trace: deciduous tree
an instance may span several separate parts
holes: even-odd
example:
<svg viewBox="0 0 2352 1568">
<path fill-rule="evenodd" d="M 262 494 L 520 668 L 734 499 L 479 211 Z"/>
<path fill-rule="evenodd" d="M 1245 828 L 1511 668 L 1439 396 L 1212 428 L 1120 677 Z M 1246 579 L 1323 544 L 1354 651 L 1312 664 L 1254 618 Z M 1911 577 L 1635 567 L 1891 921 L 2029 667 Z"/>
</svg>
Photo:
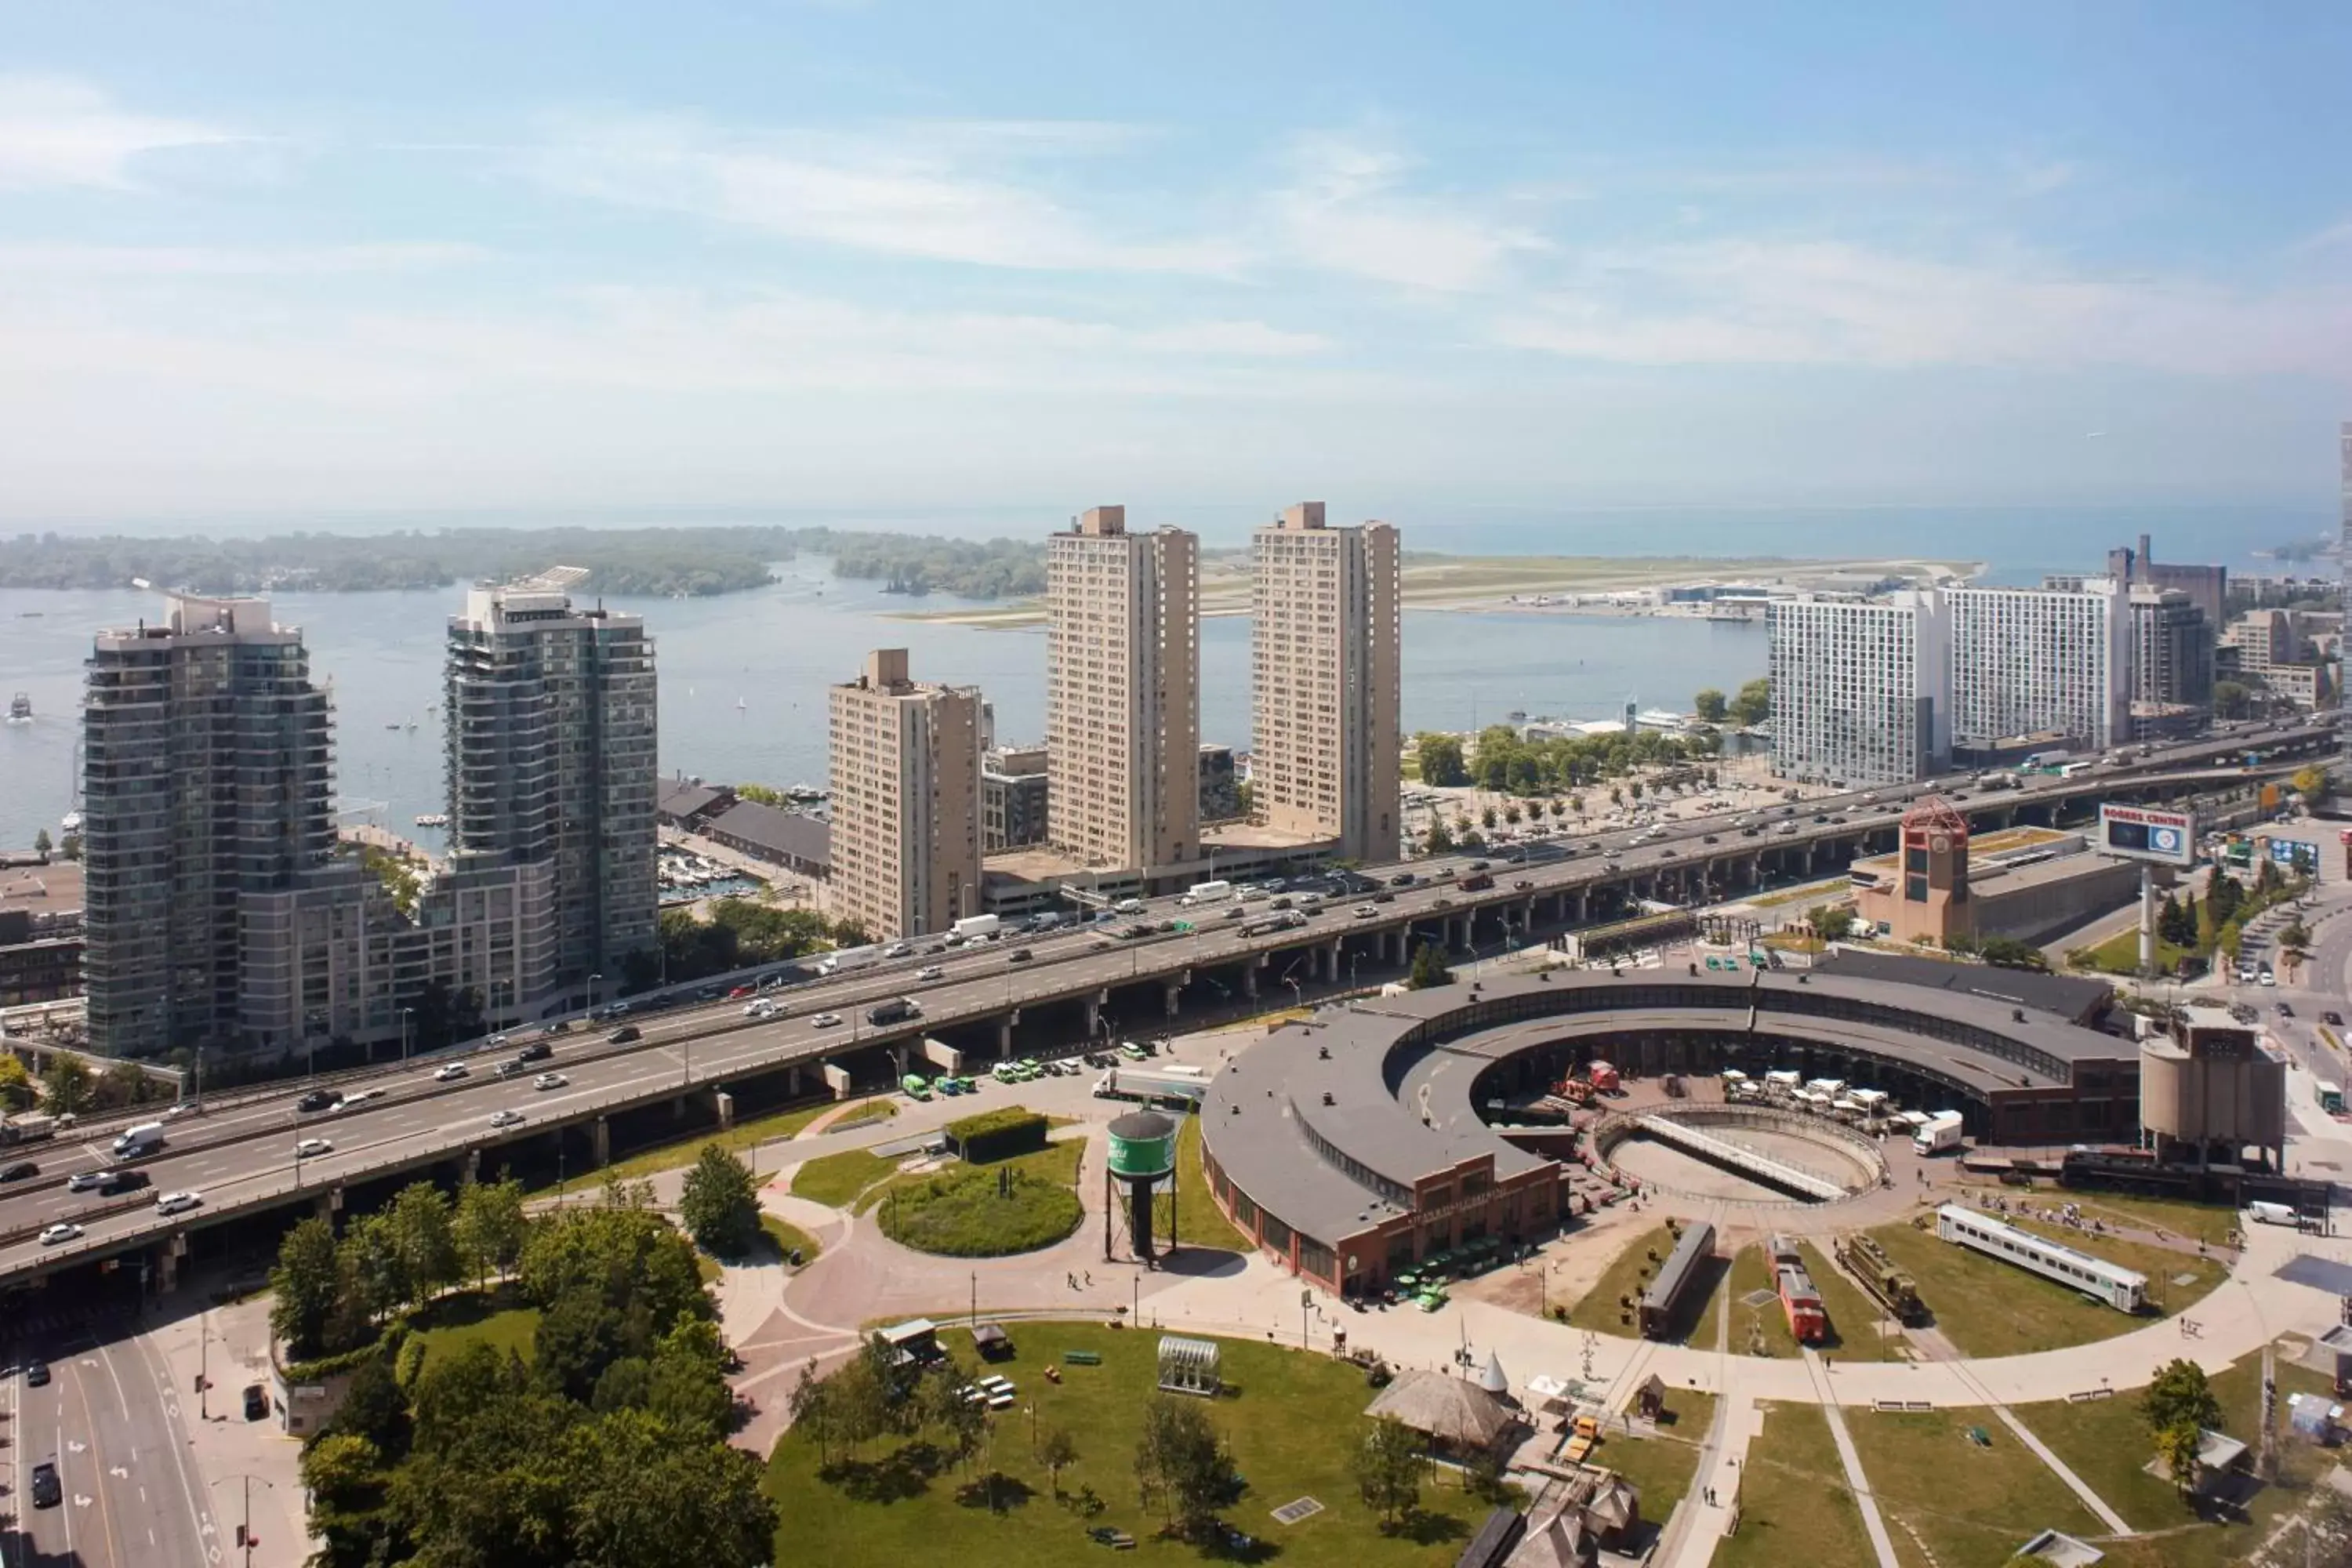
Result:
<svg viewBox="0 0 2352 1568">
<path fill-rule="evenodd" d="M 740 1258 L 760 1233 L 760 1214 L 755 1179 L 744 1161 L 715 1143 L 706 1144 L 686 1178 L 679 1204 L 679 1217 L 695 1241 L 706 1250 L 723 1258 Z"/>
<path fill-rule="evenodd" d="M 1411 1515 L 1419 1504 L 1420 1486 L 1427 1466 L 1420 1435 L 1393 1417 L 1382 1416 L 1367 1423 L 1353 1460 L 1360 1498 L 1378 1513 L 1384 1529 Z"/>
<path fill-rule="evenodd" d="M 529 1228 L 520 1181 L 509 1178 L 495 1184 L 469 1183 L 460 1190 L 452 1226 L 453 1239 L 466 1268 L 479 1284 L 487 1284 L 491 1276 L 509 1271 L 519 1260 Z"/>
<path fill-rule="evenodd" d="M 270 1278 L 274 1297 L 270 1317 L 271 1328 L 292 1359 L 317 1356 L 324 1348 L 326 1331 L 339 1299 L 338 1246 L 331 1222 L 319 1215 L 298 1222 L 281 1241 L 278 1260 Z"/>
<path fill-rule="evenodd" d="M 1694 700 L 1696 715 L 1702 723 L 1720 724 L 1728 717 L 1729 708 L 1726 696 L 1719 689 L 1701 689 L 1696 695 Z"/>
<path fill-rule="evenodd" d="M 1154 1396 L 1145 1406 L 1134 1468 L 1145 1506 L 1160 1508 L 1171 1530 L 1188 1539 L 1198 1539 L 1213 1521 L 1216 1510 L 1235 1488 L 1234 1461 L 1203 1405 L 1162 1394 Z"/>
</svg>

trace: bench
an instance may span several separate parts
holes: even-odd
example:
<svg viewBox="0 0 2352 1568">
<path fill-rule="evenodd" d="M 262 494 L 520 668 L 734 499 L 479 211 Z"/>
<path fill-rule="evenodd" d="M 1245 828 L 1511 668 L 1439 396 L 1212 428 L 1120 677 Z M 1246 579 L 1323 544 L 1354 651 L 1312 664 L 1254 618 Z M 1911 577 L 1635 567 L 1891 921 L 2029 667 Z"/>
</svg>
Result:
<svg viewBox="0 0 2352 1568">
<path fill-rule="evenodd" d="M 1076 1365 L 1098 1366 L 1103 1363 L 1100 1352 L 1086 1350 L 1065 1350 L 1063 1359 L 1066 1363 Z"/>
</svg>

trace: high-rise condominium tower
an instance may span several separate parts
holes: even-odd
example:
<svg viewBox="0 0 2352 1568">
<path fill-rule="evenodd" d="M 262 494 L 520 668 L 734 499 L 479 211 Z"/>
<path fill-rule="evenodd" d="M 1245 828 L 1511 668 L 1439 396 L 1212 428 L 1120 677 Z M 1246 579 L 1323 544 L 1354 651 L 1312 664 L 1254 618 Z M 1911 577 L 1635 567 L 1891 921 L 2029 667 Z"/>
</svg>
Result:
<svg viewBox="0 0 2352 1568">
<path fill-rule="evenodd" d="M 171 596 L 162 623 L 99 633 L 88 666 L 84 733 L 84 851 L 87 869 L 85 972 L 92 1046 L 111 1056 L 152 1056 L 180 1047 L 226 1044 L 236 1035 L 239 1006 L 239 896 L 284 888 L 327 860 L 334 845 L 328 694 L 312 684 L 299 629 L 274 625 L 266 599 Z"/>
<path fill-rule="evenodd" d="M 1899 592 L 1882 601 L 1804 597 L 1768 602 L 1769 664 L 1772 695 L 1773 771 L 1784 776 L 1853 784 L 1909 782 L 1939 766 L 1948 749 L 1943 723 L 1948 652 L 1944 607 L 1934 590 Z"/>
<path fill-rule="evenodd" d="M 1952 746 L 1961 752 L 1993 750 L 1999 743 L 2029 736 L 2059 735 L 2091 750 L 2104 750 L 2129 738 L 2129 694 L 2133 658 L 2128 594 L 2113 579 L 2092 578 L 2075 591 L 2029 588 L 1967 587 L 1944 590 L 1951 636 L 1949 724 Z"/>
<path fill-rule="evenodd" d="M 1048 563 L 1047 728 L 1049 845 L 1088 867 L 1146 872 L 1191 860 L 1198 852 L 1198 712 L 1197 538 L 1171 527 L 1139 535 L 1127 533 L 1123 507 L 1088 510 L 1071 530 L 1050 536 Z"/>
<path fill-rule="evenodd" d="M 450 847 L 457 854 L 502 854 L 510 865 L 547 868 L 551 916 L 525 939 L 547 951 L 524 955 L 523 969 L 571 986 L 596 973 L 617 985 L 626 956 L 656 950 L 656 700 L 653 647 L 639 616 L 574 605 L 567 592 L 587 575 L 578 568 L 559 568 L 534 578 L 470 590 L 465 612 L 447 622 L 445 721 Z"/>
<path fill-rule="evenodd" d="M 1287 508 L 1278 521 L 1253 536 L 1253 805 L 1274 828 L 1340 840 L 1341 858 L 1373 862 L 1394 860 L 1399 853 L 1400 698 L 1399 541 L 1396 529 L 1381 522 L 1334 530 L 1327 526 L 1323 502 L 1306 502 Z"/>
<path fill-rule="evenodd" d="M 981 702 L 978 690 L 910 680 L 908 652 L 901 648 L 875 650 L 857 679 L 831 688 L 829 705 L 832 882 L 836 912 L 879 938 L 936 932 L 979 910 L 981 837 Z"/>
</svg>

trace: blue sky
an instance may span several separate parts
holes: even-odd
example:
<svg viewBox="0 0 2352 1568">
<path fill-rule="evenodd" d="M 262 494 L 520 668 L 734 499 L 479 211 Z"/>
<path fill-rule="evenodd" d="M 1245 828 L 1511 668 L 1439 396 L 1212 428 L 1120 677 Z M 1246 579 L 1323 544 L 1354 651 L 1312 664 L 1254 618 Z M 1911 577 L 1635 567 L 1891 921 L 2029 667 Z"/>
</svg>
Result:
<svg viewBox="0 0 2352 1568">
<path fill-rule="evenodd" d="M 892 509 L 1264 506 L 1324 494 L 1345 512 L 1440 517 L 1448 509 L 1694 504 L 2332 502 L 2336 425 L 2352 403 L 2352 12 L 2319 5 L 1838 6 L 769 5 L 110 5 L 12 8 L 0 96 L 0 519 L 703 507 Z"/>
</svg>

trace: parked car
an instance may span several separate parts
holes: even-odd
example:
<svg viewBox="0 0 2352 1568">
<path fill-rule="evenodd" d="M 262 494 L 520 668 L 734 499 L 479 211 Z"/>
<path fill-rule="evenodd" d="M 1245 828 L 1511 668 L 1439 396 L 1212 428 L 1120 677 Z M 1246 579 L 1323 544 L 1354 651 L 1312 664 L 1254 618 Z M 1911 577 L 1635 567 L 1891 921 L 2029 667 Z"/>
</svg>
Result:
<svg viewBox="0 0 2352 1568">
<path fill-rule="evenodd" d="M 247 1385 L 243 1392 L 243 1414 L 247 1422 L 265 1419 L 270 1414 L 270 1402 L 264 1384 L 257 1383 Z"/>
<path fill-rule="evenodd" d="M 2328 1010 L 2322 1013 L 2322 1021 L 2330 1026 L 2344 1027 L 2344 1018 L 2338 1011 Z M 0 1179 L 5 1179 L 5 1173 L 0 1172 Z"/>
</svg>

